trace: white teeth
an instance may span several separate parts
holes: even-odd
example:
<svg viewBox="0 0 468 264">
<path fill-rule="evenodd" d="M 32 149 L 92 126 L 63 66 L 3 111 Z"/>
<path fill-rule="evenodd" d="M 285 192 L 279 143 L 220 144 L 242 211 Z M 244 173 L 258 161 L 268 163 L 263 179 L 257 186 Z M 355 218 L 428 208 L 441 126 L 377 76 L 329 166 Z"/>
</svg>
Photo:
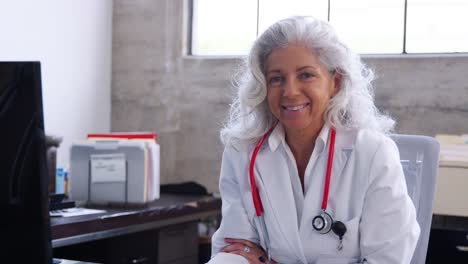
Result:
<svg viewBox="0 0 468 264">
<path fill-rule="evenodd" d="M 286 109 L 292 111 L 296 111 L 304 108 L 308 105 L 306 104 L 298 106 L 286 107 L 285 107 Z"/>
</svg>

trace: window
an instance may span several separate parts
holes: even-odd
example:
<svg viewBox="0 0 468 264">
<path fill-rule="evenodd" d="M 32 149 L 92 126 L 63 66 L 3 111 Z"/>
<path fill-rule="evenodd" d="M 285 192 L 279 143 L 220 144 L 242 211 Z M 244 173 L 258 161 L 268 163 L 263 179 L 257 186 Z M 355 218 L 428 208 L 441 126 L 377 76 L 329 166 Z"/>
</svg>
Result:
<svg viewBox="0 0 468 264">
<path fill-rule="evenodd" d="M 247 0 L 199 0 L 193 2 L 192 44 L 192 54 L 201 55 L 239 55 L 246 54 L 255 39 L 257 35 L 257 1 Z"/>
<path fill-rule="evenodd" d="M 408 0 L 407 14 L 407 35 L 406 50 L 411 53 L 426 52 L 424 53 L 437 52 L 468 52 L 468 1 L 464 0 Z"/>
<path fill-rule="evenodd" d="M 269 26 L 277 20 L 294 15 L 308 15 L 324 20 L 328 20 L 334 27 L 341 38 L 355 51 L 359 53 L 387 54 L 410 53 L 433 53 L 468 52 L 468 19 L 468 1 L 463 0 L 307 0 L 192 0 L 192 22 L 191 55 L 246 55 L 255 38 Z"/>
<path fill-rule="evenodd" d="M 331 0 L 330 22 L 336 30 L 338 35 L 348 45 L 356 52 L 361 53 L 399 53 L 403 52 L 404 10 L 405 1 L 403 0 L 340 0 Z"/>
<path fill-rule="evenodd" d="M 316 18 L 324 20 L 328 20 L 328 0 L 259 0 L 259 10 L 258 23 L 259 35 L 265 30 L 272 24 L 281 19 L 284 18 L 295 15 L 304 16 L 311 15 L 312 12 Z"/>
</svg>

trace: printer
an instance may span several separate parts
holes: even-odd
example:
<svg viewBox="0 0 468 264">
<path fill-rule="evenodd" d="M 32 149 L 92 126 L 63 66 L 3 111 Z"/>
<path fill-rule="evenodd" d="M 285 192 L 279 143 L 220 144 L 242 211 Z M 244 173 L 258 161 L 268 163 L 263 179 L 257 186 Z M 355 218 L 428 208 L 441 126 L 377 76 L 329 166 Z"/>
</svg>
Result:
<svg viewBox="0 0 468 264">
<path fill-rule="evenodd" d="M 160 197 L 160 148 L 156 140 L 143 138 L 103 137 L 88 137 L 88 140 L 80 142 L 74 142 L 71 147 L 70 154 L 70 195 L 73 200 L 97 204 L 144 204 L 152 201 Z"/>
</svg>

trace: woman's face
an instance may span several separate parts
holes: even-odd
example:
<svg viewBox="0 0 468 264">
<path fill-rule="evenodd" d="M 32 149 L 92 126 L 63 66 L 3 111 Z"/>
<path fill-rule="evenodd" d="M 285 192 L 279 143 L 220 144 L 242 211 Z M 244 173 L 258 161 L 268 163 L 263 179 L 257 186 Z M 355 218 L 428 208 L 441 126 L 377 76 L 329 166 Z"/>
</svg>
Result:
<svg viewBox="0 0 468 264">
<path fill-rule="evenodd" d="M 266 66 L 267 98 L 270 110 L 273 114 L 283 125 L 287 132 L 291 130 L 315 129 L 323 127 L 323 115 L 330 99 L 338 90 L 339 75 L 330 73 L 315 54 L 311 53 L 307 48 L 301 45 L 295 45 L 291 44 L 284 48 L 276 49 L 267 57 Z"/>
</svg>

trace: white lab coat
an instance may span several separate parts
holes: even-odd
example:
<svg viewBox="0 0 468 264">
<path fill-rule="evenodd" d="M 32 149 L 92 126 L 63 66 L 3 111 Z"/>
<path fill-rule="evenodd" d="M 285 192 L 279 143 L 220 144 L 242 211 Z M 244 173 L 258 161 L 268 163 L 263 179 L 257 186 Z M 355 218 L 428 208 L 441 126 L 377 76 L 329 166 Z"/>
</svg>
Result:
<svg viewBox="0 0 468 264">
<path fill-rule="evenodd" d="M 365 260 L 369 263 L 410 263 L 420 232 L 413 203 L 407 193 L 406 183 L 399 159 L 398 149 L 392 140 L 382 134 L 366 130 L 353 131 L 337 130 L 333 165 L 327 211 L 334 219 L 344 222 L 348 230 L 343 238 L 343 250 L 337 250 L 339 239 L 332 231 L 326 234 L 319 234 L 312 228 L 312 219 L 320 213 L 322 200 L 329 143 L 329 125 L 324 125 L 316 141 L 315 147 L 305 171 L 303 193 L 293 155 L 285 140 L 283 127 L 278 124 L 258 154 L 255 166 L 255 177 L 264 209 L 265 222 L 270 241 L 271 257 L 279 263 L 357 263 Z M 239 147 L 227 146 L 224 151 L 220 179 L 220 191 L 222 199 L 222 222 L 212 239 L 212 259 L 209 263 L 219 263 L 219 259 L 227 254 L 217 254 L 226 244 L 223 238 L 236 238 L 249 240 L 265 248 L 265 237 L 260 235 L 261 228 L 256 217 L 250 187 L 248 169 L 253 147 Z M 246 262 L 243 257 L 235 256 L 241 263 Z"/>
</svg>

